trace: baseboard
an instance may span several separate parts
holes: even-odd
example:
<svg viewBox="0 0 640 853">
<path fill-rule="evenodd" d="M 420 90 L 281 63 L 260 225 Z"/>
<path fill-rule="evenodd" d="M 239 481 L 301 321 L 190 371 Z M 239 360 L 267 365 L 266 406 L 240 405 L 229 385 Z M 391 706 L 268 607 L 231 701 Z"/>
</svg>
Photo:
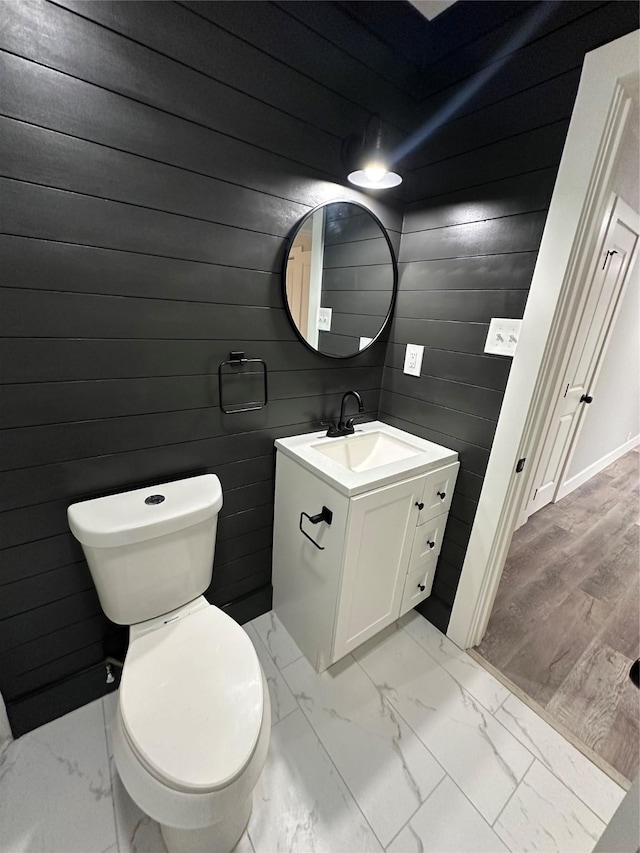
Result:
<svg viewBox="0 0 640 853">
<path fill-rule="evenodd" d="M 267 584 L 253 592 L 220 608 L 240 624 L 244 624 L 271 610 L 272 604 L 273 589 L 271 584 Z"/>
<path fill-rule="evenodd" d="M 593 463 L 581 472 L 566 481 L 559 489 L 556 501 L 560 500 L 582 485 L 628 452 L 634 449 L 640 442 L 640 434 L 631 439 Z"/>
<path fill-rule="evenodd" d="M 114 668 L 115 682 L 107 685 L 105 663 L 101 662 L 95 665 L 36 691 L 7 702 L 7 712 L 14 739 L 105 695 L 118 688 L 120 672 Z"/>
<path fill-rule="evenodd" d="M 451 606 L 442 601 L 436 596 L 432 594 L 414 609 L 441 631 L 444 635 L 446 633 L 452 610 Z"/>
</svg>

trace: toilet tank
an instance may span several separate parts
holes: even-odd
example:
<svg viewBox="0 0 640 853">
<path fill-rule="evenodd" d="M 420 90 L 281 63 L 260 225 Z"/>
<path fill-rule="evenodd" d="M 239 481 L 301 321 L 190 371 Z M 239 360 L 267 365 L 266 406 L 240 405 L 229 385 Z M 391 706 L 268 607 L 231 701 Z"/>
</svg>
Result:
<svg viewBox="0 0 640 853">
<path fill-rule="evenodd" d="M 221 485 L 217 476 L 209 474 L 139 489 L 73 504 L 67 509 L 70 530 L 82 545 L 103 610 L 112 621 L 124 625 L 130 625 L 162 615 L 196 598 L 206 590 L 211 582 L 218 514 L 223 504 Z"/>
</svg>

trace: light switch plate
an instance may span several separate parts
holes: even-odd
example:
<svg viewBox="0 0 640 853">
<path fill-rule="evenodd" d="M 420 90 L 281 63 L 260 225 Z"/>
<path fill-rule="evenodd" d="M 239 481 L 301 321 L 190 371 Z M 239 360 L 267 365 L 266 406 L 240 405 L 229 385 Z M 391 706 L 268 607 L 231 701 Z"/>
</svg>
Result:
<svg viewBox="0 0 640 853">
<path fill-rule="evenodd" d="M 484 352 L 489 353 L 514 357 L 521 330 L 522 320 L 505 318 L 492 318 L 489 329 L 484 349 Z"/>
<path fill-rule="evenodd" d="M 359 340 L 359 350 L 361 350 L 370 344 L 373 340 L 373 338 L 367 337 L 360 337 Z"/>
<path fill-rule="evenodd" d="M 407 344 L 406 348 L 403 373 L 415 376 L 420 376 L 421 367 L 423 358 L 424 346 L 412 344 Z"/>
<path fill-rule="evenodd" d="M 317 326 L 318 330 L 323 331 L 330 331 L 331 327 L 332 315 L 332 308 L 320 307 L 318 310 L 318 319 Z"/>
</svg>

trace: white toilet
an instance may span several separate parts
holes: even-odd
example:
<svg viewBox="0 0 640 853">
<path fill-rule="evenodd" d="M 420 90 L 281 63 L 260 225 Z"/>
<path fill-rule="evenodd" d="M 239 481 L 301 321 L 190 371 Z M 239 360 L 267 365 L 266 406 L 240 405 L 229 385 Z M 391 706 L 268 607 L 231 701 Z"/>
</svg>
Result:
<svg viewBox="0 0 640 853">
<path fill-rule="evenodd" d="M 267 685 L 252 643 L 240 626 L 201 595 L 211 582 L 218 513 L 222 505 L 222 489 L 216 475 L 205 475 L 74 504 L 67 509 L 70 529 L 82 545 L 104 612 L 113 622 L 130 625 L 130 640 L 120 686 L 118 707 L 112 730 L 114 755 L 119 775 L 131 797 L 145 813 L 159 822 L 169 853 L 229 853 L 240 839 L 251 814 L 252 794 L 266 760 L 270 734 L 270 705 Z"/>
</svg>

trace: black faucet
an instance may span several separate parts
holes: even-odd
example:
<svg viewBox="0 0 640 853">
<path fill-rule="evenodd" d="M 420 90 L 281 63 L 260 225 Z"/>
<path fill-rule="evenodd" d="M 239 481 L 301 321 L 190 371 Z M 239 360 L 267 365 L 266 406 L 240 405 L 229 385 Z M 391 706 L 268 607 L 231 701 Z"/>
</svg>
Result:
<svg viewBox="0 0 640 853">
<path fill-rule="evenodd" d="M 339 421 L 337 425 L 332 421 L 322 421 L 320 425 L 328 426 L 326 437 L 336 437 L 354 434 L 354 418 L 352 417 L 345 422 L 345 410 L 346 402 L 351 395 L 357 400 L 359 413 L 364 412 L 364 405 L 361 397 L 359 393 L 351 390 L 346 392 L 343 396 L 341 406 Z"/>
</svg>

